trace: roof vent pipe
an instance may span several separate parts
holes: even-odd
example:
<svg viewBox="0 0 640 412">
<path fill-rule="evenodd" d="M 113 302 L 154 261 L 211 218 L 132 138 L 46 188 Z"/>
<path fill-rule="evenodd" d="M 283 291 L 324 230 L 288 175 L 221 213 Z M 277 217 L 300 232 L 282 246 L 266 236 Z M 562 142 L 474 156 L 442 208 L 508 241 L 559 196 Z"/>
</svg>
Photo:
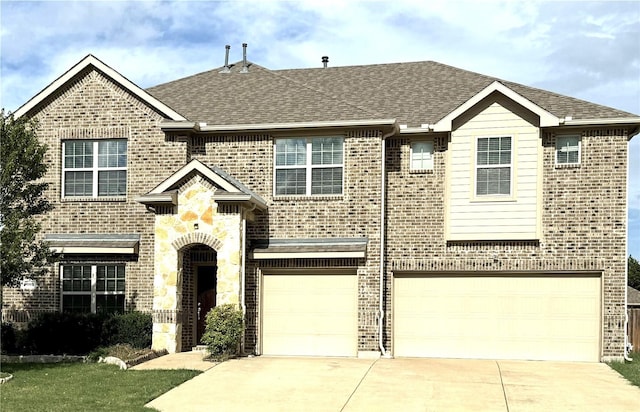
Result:
<svg viewBox="0 0 640 412">
<path fill-rule="evenodd" d="M 223 70 L 220 71 L 220 73 L 228 73 L 230 72 L 229 59 L 230 45 L 226 45 L 225 48 L 226 49 L 225 54 L 225 62 Z"/>
<path fill-rule="evenodd" d="M 241 73 L 247 73 L 248 71 L 247 57 L 246 56 L 247 43 L 243 43 L 242 45 L 243 49 L 243 66 L 241 70 Z"/>
<path fill-rule="evenodd" d="M 322 56 L 322 59 L 323 67 L 326 68 L 328 67 L 329 57 L 327 56 Z"/>
</svg>

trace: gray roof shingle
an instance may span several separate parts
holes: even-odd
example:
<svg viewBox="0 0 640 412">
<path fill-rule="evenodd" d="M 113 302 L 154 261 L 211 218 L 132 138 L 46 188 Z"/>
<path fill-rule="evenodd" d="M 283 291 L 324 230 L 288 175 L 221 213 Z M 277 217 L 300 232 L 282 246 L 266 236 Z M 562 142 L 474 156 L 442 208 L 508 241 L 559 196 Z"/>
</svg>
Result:
<svg viewBox="0 0 640 412">
<path fill-rule="evenodd" d="M 496 80 L 559 118 L 570 116 L 575 120 L 584 119 L 634 117 L 637 115 L 600 105 L 430 61 L 418 62 L 303 69 L 269 70 L 252 63 L 248 73 L 240 73 L 240 64 L 235 64 L 230 73 L 220 73 L 220 68 L 149 88 L 148 92 L 190 120 L 216 125 L 299 122 L 339 120 L 359 120 L 379 118 L 396 118 L 399 123 L 414 127 L 426 123 L 435 123 Z"/>
</svg>

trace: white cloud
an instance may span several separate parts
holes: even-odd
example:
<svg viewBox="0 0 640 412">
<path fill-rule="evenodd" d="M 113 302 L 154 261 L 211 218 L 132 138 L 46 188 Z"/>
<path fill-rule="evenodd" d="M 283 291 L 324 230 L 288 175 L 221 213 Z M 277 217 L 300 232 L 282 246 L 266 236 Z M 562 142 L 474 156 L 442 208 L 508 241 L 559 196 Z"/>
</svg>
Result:
<svg viewBox="0 0 640 412">
<path fill-rule="evenodd" d="M 242 58 L 241 42 L 248 42 L 248 59 L 269 68 L 319 67 L 321 55 L 330 55 L 330 65 L 349 65 L 424 60 L 431 60 L 569 95 L 640 114 L 640 2 L 446 1 L 397 0 L 393 1 L 303 1 L 215 2 L 211 1 L 127 2 L 1 2 L 0 65 L 1 69 L 0 106 L 15 110 L 88 53 L 92 53 L 141 87 L 147 87 L 220 66 L 224 60 L 224 44 L 232 44 L 231 59 L 236 62 Z M 630 165 L 629 206 L 631 210 L 630 239 L 640 237 L 640 222 L 635 211 L 640 210 L 640 135 L 630 143 Z"/>
</svg>

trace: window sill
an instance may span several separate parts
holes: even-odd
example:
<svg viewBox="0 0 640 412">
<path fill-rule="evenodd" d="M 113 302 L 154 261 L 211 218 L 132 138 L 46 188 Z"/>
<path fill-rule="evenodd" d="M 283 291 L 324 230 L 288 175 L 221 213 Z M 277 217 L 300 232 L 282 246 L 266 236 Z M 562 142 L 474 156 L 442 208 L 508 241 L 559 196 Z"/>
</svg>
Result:
<svg viewBox="0 0 640 412">
<path fill-rule="evenodd" d="M 409 172 L 411 174 L 433 174 L 435 170 L 431 169 L 410 169 Z"/>
<path fill-rule="evenodd" d="M 580 168 L 582 164 L 578 163 L 569 163 L 567 164 L 555 164 L 555 169 L 567 169 Z"/>
<path fill-rule="evenodd" d="M 274 202 L 283 201 L 339 201 L 344 199 L 344 195 L 310 195 L 312 196 L 304 195 L 280 195 L 273 198 Z"/>
<path fill-rule="evenodd" d="M 473 203 L 491 203 L 502 202 L 506 203 L 509 202 L 516 202 L 517 200 L 516 198 L 510 195 L 508 196 L 497 196 L 477 197 L 473 197 L 470 202 Z"/>
<path fill-rule="evenodd" d="M 127 199 L 126 196 L 121 196 L 117 197 L 96 197 L 98 198 L 90 197 L 65 197 L 61 198 L 61 202 L 65 203 L 80 202 L 126 202 Z"/>
</svg>

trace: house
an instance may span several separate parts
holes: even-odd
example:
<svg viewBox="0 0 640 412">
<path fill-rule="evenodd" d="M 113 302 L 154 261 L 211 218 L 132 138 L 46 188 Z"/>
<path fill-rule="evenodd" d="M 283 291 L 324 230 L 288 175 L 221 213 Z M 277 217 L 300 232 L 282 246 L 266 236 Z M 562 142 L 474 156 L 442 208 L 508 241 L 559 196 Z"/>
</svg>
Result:
<svg viewBox="0 0 640 412">
<path fill-rule="evenodd" d="M 627 308 L 630 309 L 640 309 L 640 291 L 630 286 L 627 286 Z"/>
<path fill-rule="evenodd" d="M 153 313 L 153 348 L 186 351 L 199 342 L 205 313 L 216 304 L 235 303 L 246 313 L 245 353 L 272 355 L 432 357 L 600 361 L 623 358 L 625 341 L 625 257 L 628 141 L 640 130 L 640 116 L 430 61 L 345 67 L 271 70 L 246 60 L 143 90 L 107 64 L 90 54 L 14 112 L 39 120 L 39 138 L 48 145 L 48 196 L 56 208 L 43 219 L 43 235 L 60 257 L 48 278 L 38 280 L 36 287 L 4 290 L 3 319 L 22 323 L 42 311 L 145 311 Z"/>
</svg>

